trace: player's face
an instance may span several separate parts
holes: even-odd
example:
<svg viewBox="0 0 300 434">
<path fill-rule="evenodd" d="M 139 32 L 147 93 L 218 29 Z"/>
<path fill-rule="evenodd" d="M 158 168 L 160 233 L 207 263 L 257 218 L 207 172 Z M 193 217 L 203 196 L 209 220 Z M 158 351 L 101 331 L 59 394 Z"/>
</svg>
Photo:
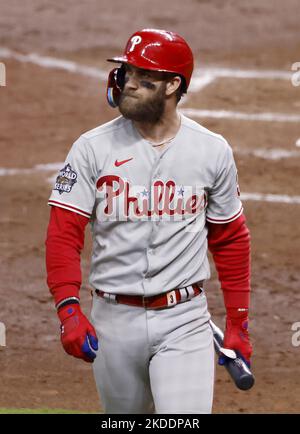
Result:
<svg viewBox="0 0 300 434">
<path fill-rule="evenodd" d="M 119 110 L 124 117 L 135 121 L 155 123 L 159 121 L 165 110 L 166 96 L 166 83 L 163 74 L 159 72 L 146 70 L 134 67 L 130 65 L 125 65 L 125 84 L 120 97 L 119 106 Z"/>
</svg>

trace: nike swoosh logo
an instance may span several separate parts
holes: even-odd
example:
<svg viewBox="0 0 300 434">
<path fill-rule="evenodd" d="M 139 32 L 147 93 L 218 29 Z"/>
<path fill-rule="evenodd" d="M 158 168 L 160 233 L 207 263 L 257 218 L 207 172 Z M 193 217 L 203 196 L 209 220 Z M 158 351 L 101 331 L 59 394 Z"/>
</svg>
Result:
<svg viewBox="0 0 300 434">
<path fill-rule="evenodd" d="M 115 166 L 118 167 L 132 160 L 133 158 L 132 156 L 131 158 L 124 160 L 118 161 L 117 159 L 115 162 Z"/>
</svg>

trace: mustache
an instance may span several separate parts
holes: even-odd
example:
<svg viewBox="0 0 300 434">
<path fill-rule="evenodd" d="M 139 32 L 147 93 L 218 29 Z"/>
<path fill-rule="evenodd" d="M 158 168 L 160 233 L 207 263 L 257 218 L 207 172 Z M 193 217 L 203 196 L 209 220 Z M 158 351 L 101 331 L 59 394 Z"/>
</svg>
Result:
<svg viewBox="0 0 300 434">
<path fill-rule="evenodd" d="M 134 94 L 130 93 L 126 91 L 123 91 L 121 94 L 122 97 L 130 97 L 135 98 L 137 99 L 138 97 Z"/>
</svg>

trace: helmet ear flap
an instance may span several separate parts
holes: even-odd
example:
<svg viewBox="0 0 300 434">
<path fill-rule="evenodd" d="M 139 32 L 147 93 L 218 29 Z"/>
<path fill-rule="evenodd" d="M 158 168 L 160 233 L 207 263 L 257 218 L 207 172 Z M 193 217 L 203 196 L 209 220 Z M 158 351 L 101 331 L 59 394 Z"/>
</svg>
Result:
<svg viewBox="0 0 300 434">
<path fill-rule="evenodd" d="M 114 69 L 110 71 L 108 78 L 107 89 L 107 100 L 110 106 L 114 108 L 118 106 L 121 93 L 124 86 L 125 80 L 125 68 L 123 64 L 118 68 L 114 68 Z"/>
<path fill-rule="evenodd" d="M 125 83 L 125 77 L 126 69 L 124 64 L 123 64 L 118 68 L 117 69 L 117 84 L 121 90 L 123 90 Z"/>
</svg>

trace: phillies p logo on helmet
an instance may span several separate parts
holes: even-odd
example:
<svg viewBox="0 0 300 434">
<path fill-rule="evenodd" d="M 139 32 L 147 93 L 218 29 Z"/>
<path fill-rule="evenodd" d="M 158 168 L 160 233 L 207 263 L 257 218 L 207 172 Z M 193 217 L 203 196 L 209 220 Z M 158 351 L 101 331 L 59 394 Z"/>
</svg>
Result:
<svg viewBox="0 0 300 434">
<path fill-rule="evenodd" d="M 140 36 L 136 35 L 138 36 L 133 36 L 131 39 L 131 46 L 129 50 L 129 52 L 132 52 L 134 50 L 135 46 L 141 43 L 142 41 L 142 40 L 141 36 Z"/>
</svg>

